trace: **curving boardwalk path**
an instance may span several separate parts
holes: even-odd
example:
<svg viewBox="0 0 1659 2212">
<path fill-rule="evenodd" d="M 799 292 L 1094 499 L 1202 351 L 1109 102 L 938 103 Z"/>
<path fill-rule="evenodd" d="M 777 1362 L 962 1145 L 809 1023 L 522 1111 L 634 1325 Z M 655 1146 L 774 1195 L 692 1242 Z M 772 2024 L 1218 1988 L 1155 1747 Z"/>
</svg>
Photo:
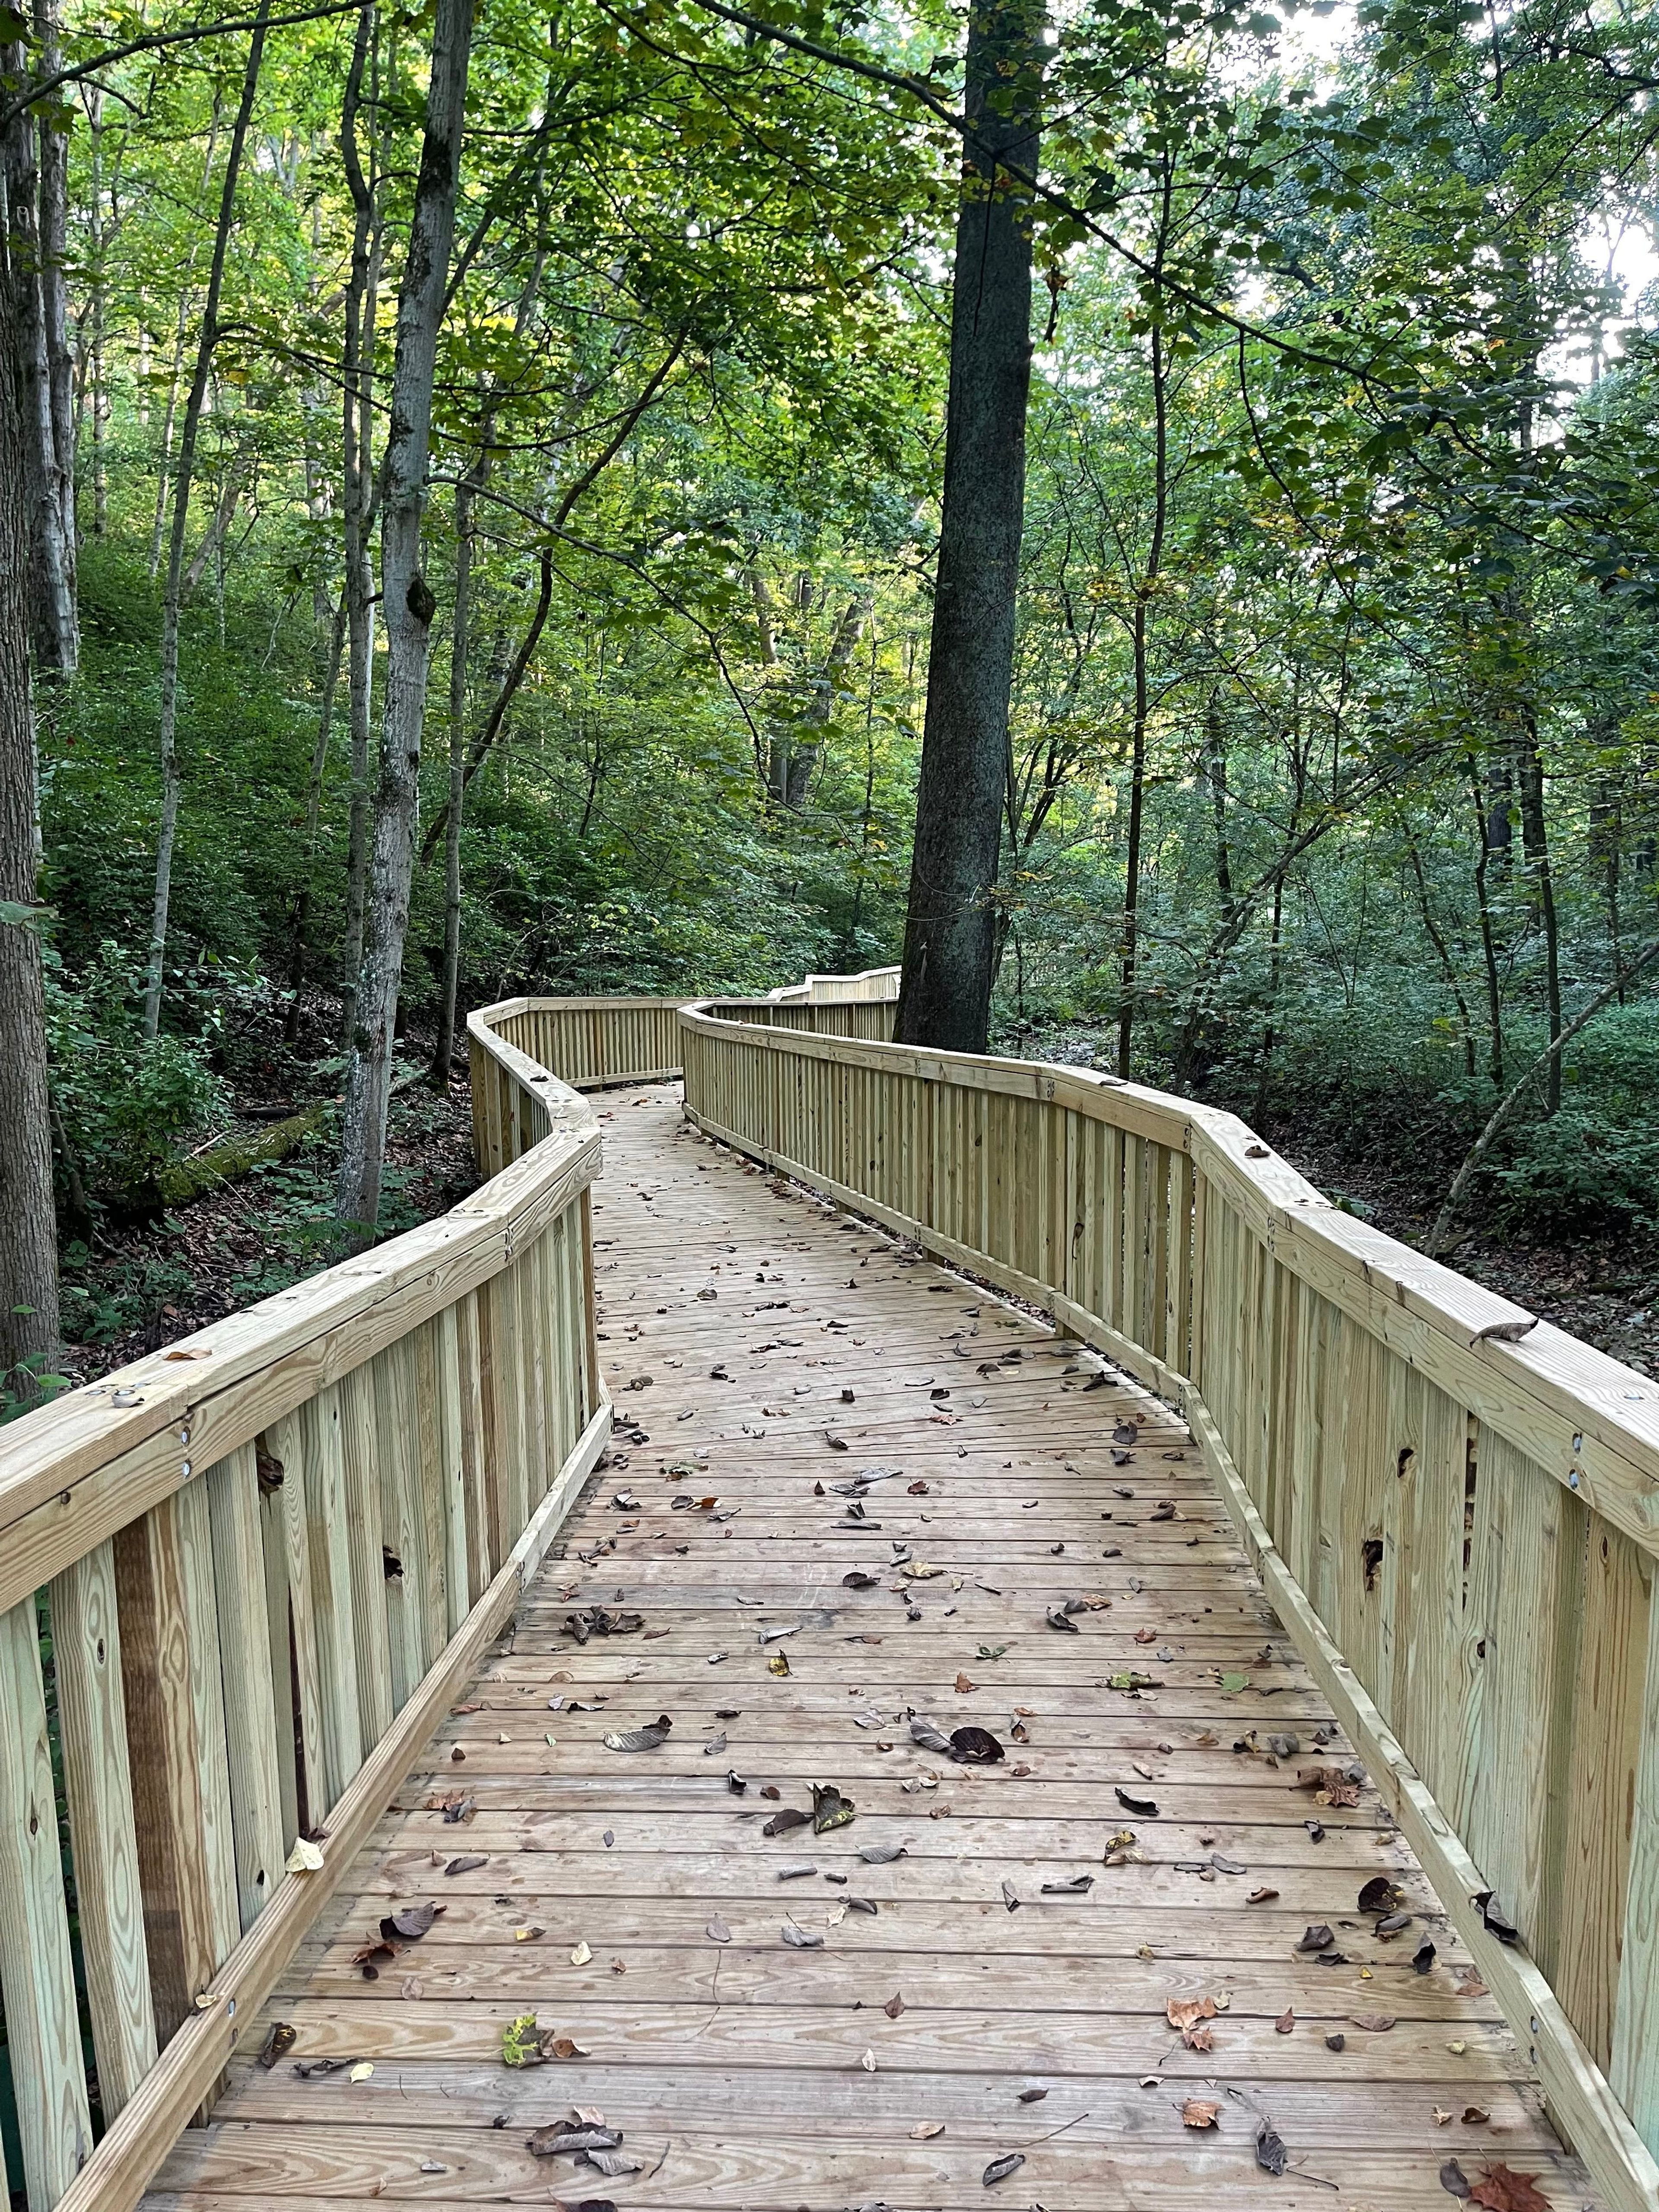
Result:
<svg viewBox="0 0 1659 2212">
<path fill-rule="evenodd" d="M 185 2137 L 147 2202 L 158 2212 L 410 2199 L 436 2208 L 508 2202 L 780 2212 L 1008 2205 L 1057 2211 L 1445 2207 L 1442 2162 L 1529 2173 L 1554 2207 L 1589 2205 L 1589 2188 L 1544 2120 L 1513 2043 L 1370 1788 L 1322 1804 L 1296 1777 L 1350 1758 L 1261 1596 L 1173 1416 L 1026 1317 L 693 1135 L 664 1087 L 601 1098 L 607 1165 L 594 1205 L 600 1325 L 619 1417 L 641 1431 L 592 1484 L 515 1628 L 404 1790 L 335 1911 L 266 2013 L 297 2033 L 273 2067 L 240 2063 L 210 2126 Z M 578 2107 L 600 2112 L 638 2172 L 612 2177 L 526 2144 Z M 911 1717 L 994 1733 L 1002 1762 L 964 1766 L 912 1741 Z M 579 2053 L 518 2070 L 501 2063 L 503 2030 L 526 2013 Z M 849 1826 L 765 1835 L 780 1810 L 811 1811 L 812 1784 L 834 1785 L 856 1808 Z M 386 1914 L 429 1901 L 445 1908 L 424 1938 L 359 1964 Z M 1395 1881 L 1413 1924 L 1387 1941 L 1357 1899 L 1376 1876 Z M 577 1644 L 562 1624 L 592 1606 L 641 1613 L 641 1630 Z M 669 1716 L 672 1732 L 656 1749 L 618 1753 L 602 1739 Z M 1208 1997 L 1218 2008 L 1188 2048 L 1165 2008 Z M 854 1521 L 842 1484 L 882 1468 Z M 1297 1944 L 1318 1923 L 1332 1934 L 1323 1960 Z M 1044 1614 L 1087 1597 L 1071 1634 Z M 1213 2109 L 1213 2126 L 1184 2124 L 1186 2101 Z"/>
</svg>

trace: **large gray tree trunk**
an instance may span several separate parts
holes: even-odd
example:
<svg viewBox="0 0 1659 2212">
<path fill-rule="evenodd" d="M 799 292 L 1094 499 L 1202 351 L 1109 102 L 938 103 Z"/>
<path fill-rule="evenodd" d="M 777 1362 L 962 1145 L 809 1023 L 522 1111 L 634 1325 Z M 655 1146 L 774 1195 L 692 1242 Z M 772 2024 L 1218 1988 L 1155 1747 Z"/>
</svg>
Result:
<svg viewBox="0 0 1659 2212">
<path fill-rule="evenodd" d="M 28 549 L 26 515 L 26 386 L 16 292 L 33 280 L 29 270 L 15 270 L 0 240 L 0 1385 L 15 1397 L 33 1389 L 27 1377 L 50 1367 L 57 1350 L 59 1319 L 40 942 L 33 912 L 35 901 L 35 759 L 30 684 Z"/>
<path fill-rule="evenodd" d="M 185 553 L 196 447 L 218 334 L 218 310 L 240 164 L 259 75 L 270 0 L 262 0 L 245 66 L 241 98 L 227 160 L 193 379 L 184 416 L 175 480 L 161 639 L 159 749 L 163 784 L 143 1026 L 145 1037 L 154 1038 L 158 1032 L 163 988 L 173 856 L 182 790 L 182 775 L 177 744 L 180 611 L 185 587 Z"/>
<path fill-rule="evenodd" d="M 349 729 L 351 771 L 343 927 L 340 965 L 342 1048 L 349 1050 L 356 1024 L 356 993 L 362 957 L 368 849 L 374 611 L 371 532 L 373 501 L 373 359 L 378 294 L 379 253 L 376 179 L 363 173 L 357 132 L 365 68 L 375 49 L 378 30 L 375 8 L 367 5 L 361 13 L 343 106 L 341 146 L 355 212 L 351 261 L 345 298 L 342 400 L 344 595 L 347 612 Z"/>
<path fill-rule="evenodd" d="M 896 1035 L 902 1042 L 981 1052 L 987 1041 L 994 952 L 994 907 L 1008 763 L 1008 722 L 1024 484 L 1024 437 L 1031 352 L 1029 192 L 1010 184 L 1004 162 L 1032 175 L 1037 167 L 1043 11 L 1035 0 L 1002 0 L 969 16 L 964 106 L 971 124 L 956 239 L 943 505 L 912 871 Z"/>
<path fill-rule="evenodd" d="M 446 297 L 463 136 L 473 0 L 437 0 L 424 139 L 399 303 L 382 512 L 381 576 L 387 663 L 362 963 L 358 978 L 337 1194 L 337 1215 L 366 1231 L 378 1218 L 393 1039 L 413 873 L 419 775 L 434 597 L 421 570 L 422 520 L 428 479 L 428 447 L 437 343 Z"/>
<path fill-rule="evenodd" d="M 30 630 L 35 673 L 53 679 L 72 676 L 79 659 L 75 586 L 72 397 L 58 391 L 69 369 L 63 266 L 66 240 L 67 143 L 58 125 L 57 101 L 29 105 L 15 117 L 5 133 L 5 179 L 13 286 L 14 343 L 21 374 L 24 478 L 28 543 Z M 35 58 L 41 75 L 56 66 L 56 29 L 44 7 L 35 12 L 42 41 Z M 15 44 L 6 49 L 6 73 L 14 82 L 26 74 L 25 49 Z M 70 401 L 67 423 L 58 420 L 66 397 Z"/>
</svg>

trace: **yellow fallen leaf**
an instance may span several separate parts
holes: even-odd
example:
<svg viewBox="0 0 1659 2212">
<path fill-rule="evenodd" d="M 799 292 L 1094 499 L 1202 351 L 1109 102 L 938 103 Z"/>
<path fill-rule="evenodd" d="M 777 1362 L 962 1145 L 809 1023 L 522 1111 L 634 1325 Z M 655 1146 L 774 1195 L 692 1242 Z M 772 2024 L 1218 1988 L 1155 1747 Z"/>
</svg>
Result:
<svg viewBox="0 0 1659 2212">
<path fill-rule="evenodd" d="M 1462 2055 L 1467 2051 L 1467 2043 L 1462 2040 L 1455 2040 L 1449 2043 L 1446 2047 L 1454 2055 Z"/>
<path fill-rule="evenodd" d="M 286 1871 L 295 1874 L 321 1870 L 325 1863 L 323 1852 L 318 1844 L 301 1836 L 297 1840 L 286 1863 Z"/>
<path fill-rule="evenodd" d="M 541 1926 L 535 1924 L 527 1924 L 514 1929 L 514 1942 L 526 1942 L 538 1939 L 545 1931 Z"/>
<path fill-rule="evenodd" d="M 768 1661 L 768 1668 L 775 1676 L 787 1677 L 791 1671 L 787 1657 L 785 1653 L 780 1651 L 774 1654 Z"/>
<path fill-rule="evenodd" d="M 349 2071 L 349 2080 L 353 2082 L 360 2082 L 372 2077 L 375 2069 L 371 2062 L 361 2061 L 353 2065 Z"/>
<path fill-rule="evenodd" d="M 570 1953 L 570 1962 L 574 1966 L 580 1966 L 589 1963 L 592 1957 L 591 1948 L 586 1941 L 581 1941 Z"/>
</svg>

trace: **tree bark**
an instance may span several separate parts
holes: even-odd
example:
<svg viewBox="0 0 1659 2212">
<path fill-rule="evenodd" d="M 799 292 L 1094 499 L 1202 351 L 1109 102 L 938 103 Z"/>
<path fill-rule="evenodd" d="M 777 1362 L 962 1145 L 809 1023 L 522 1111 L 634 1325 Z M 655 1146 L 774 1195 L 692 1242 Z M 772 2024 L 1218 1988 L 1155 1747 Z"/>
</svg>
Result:
<svg viewBox="0 0 1659 2212">
<path fill-rule="evenodd" d="M 15 116 L 5 134 L 4 159 L 15 343 L 21 372 L 29 568 L 30 626 L 33 669 L 36 678 L 57 680 L 72 677 L 78 660 L 72 491 L 73 410 L 66 438 L 70 465 L 66 472 L 55 402 L 53 318 L 57 319 L 56 348 L 67 359 L 63 259 L 65 248 L 67 145 L 58 124 L 61 104 L 48 101 L 27 106 Z M 21 43 L 5 48 L 7 74 L 16 79 L 27 74 L 27 52 Z M 36 21 L 56 54 L 56 31 L 41 9 Z M 48 69 L 47 49 L 37 52 L 37 71 Z"/>
<path fill-rule="evenodd" d="M 463 480 L 455 495 L 456 557 L 449 696 L 449 789 L 445 834 L 445 921 L 440 1012 L 431 1075 L 433 1087 L 447 1093 L 452 1079 L 459 998 L 461 905 L 461 835 L 465 786 L 466 748 L 466 678 L 473 536 L 472 485 Z M 487 443 L 477 463 L 480 472 L 488 466 L 489 454 Z"/>
<path fill-rule="evenodd" d="M 341 1045 L 349 1050 L 354 1031 L 357 978 L 362 962 L 368 839 L 374 631 L 374 583 L 370 536 L 372 506 L 373 362 L 378 293 L 377 212 L 374 183 L 362 173 L 356 130 L 364 70 L 376 36 L 376 11 L 368 5 L 360 15 L 343 106 L 342 153 L 355 210 L 352 255 L 345 301 L 342 396 L 343 559 L 348 628 L 348 714 L 351 772 L 343 929 L 341 958 Z"/>
<path fill-rule="evenodd" d="M 185 552 L 196 447 L 218 333 L 218 307 L 232 224 L 240 168 L 258 79 L 270 0 L 262 0 L 245 66 L 240 101 L 228 149 L 193 380 L 184 416 L 176 475 L 162 625 L 159 744 L 163 786 L 143 1025 L 144 1036 L 153 1039 L 158 1032 L 162 997 L 173 853 L 183 785 L 177 743 L 179 627 L 185 576 Z"/>
<path fill-rule="evenodd" d="M 27 398 L 16 292 L 33 282 L 32 270 L 16 270 L 4 240 L 0 240 L 0 1389 L 17 1398 L 38 1392 L 33 1377 L 50 1368 L 57 1352 L 59 1316 L 40 939 L 35 922 L 35 754 L 30 683 L 28 554 L 26 505 Z"/>
<path fill-rule="evenodd" d="M 428 483 L 430 426 L 437 344 L 446 295 L 461 155 L 472 21 L 472 0 L 437 0 L 423 145 L 399 301 L 382 521 L 382 585 L 387 642 L 387 669 L 364 945 L 344 1107 L 336 1212 L 366 1233 L 378 1218 L 393 1041 L 413 872 L 420 761 L 434 598 L 421 570 L 422 516 Z"/>
<path fill-rule="evenodd" d="M 969 123 L 956 238 L 943 504 L 915 840 L 896 1035 L 902 1042 L 975 1052 L 987 1044 L 994 952 L 994 899 L 1007 769 L 1008 725 L 1025 472 L 1025 429 L 1030 365 L 1031 249 L 1024 198 L 1002 164 L 1035 173 L 1039 153 L 1042 12 L 1034 0 L 999 0 L 969 16 L 963 103 Z"/>
<path fill-rule="evenodd" d="M 1518 759 L 1518 784 L 1524 858 L 1536 891 L 1546 951 L 1546 1008 L 1550 1042 L 1553 1046 L 1562 1035 L 1562 1000 L 1559 966 L 1559 931 L 1544 802 L 1544 774 L 1535 723 L 1528 703 L 1522 709 L 1522 739 Z M 1562 1091 L 1562 1062 L 1559 1051 L 1551 1054 L 1547 1065 L 1546 1114 L 1551 1117 L 1560 1109 Z"/>
</svg>

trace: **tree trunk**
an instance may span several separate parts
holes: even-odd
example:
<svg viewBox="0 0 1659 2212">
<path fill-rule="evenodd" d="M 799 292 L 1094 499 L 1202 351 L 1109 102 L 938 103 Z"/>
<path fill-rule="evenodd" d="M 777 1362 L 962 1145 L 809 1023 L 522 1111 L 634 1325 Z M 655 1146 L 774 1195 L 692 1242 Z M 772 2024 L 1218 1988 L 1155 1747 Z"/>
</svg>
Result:
<svg viewBox="0 0 1659 2212">
<path fill-rule="evenodd" d="M 341 957 L 341 1045 L 349 1051 L 354 1030 L 357 979 L 362 960 L 368 842 L 370 750 L 374 615 L 370 527 L 372 506 L 373 363 L 378 292 L 375 185 L 362 173 L 356 131 L 364 70 L 376 35 L 376 10 L 369 5 L 360 15 L 343 106 L 342 152 L 355 210 L 352 255 L 345 301 L 342 397 L 343 558 L 349 642 L 348 683 L 350 783 L 343 929 Z"/>
<path fill-rule="evenodd" d="M 452 1079 L 459 997 L 461 905 L 461 838 L 466 767 L 466 677 L 473 531 L 471 485 L 465 481 L 455 490 L 456 560 L 449 697 L 449 790 L 445 837 L 445 920 L 440 1012 L 431 1074 L 433 1087 L 447 1093 Z M 487 443 L 477 465 L 481 473 L 489 465 Z"/>
<path fill-rule="evenodd" d="M 903 1042 L 977 1053 L 987 1044 L 994 950 L 994 909 L 1007 769 L 1008 726 L 1025 474 L 1025 428 L 1030 367 L 1031 249 L 1024 190 L 1011 183 L 1002 162 L 1035 173 L 1039 150 L 1042 14 L 1032 0 L 999 0 L 969 16 L 963 105 L 970 122 L 956 237 L 943 504 L 915 839 L 896 1036 Z"/>
<path fill-rule="evenodd" d="M 32 1378 L 52 1366 L 58 1346 L 59 1317 L 40 940 L 35 923 L 35 763 L 28 647 L 28 554 L 26 509 L 27 441 L 30 429 L 17 294 L 34 281 L 30 269 L 16 270 L 3 240 L 0 240 L 0 1390 L 25 1398 L 39 1389 Z"/>
<path fill-rule="evenodd" d="M 347 1080 L 336 1209 L 341 1218 L 367 1232 L 378 1218 L 392 1049 L 412 878 L 424 705 L 434 598 L 420 569 L 421 540 L 437 344 L 447 289 L 464 127 L 473 0 L 437 0 L 424 139 L 399 301 L 382 522 L 381 569 L 388 657 L 363 957 L 358 980 L 351 1057 Z"/>
<path fill-rule="evenodd" d="M 185 412 L 175 482 L 167 578 L 164 598 L 161 665 L 160 735 L 162 794 L 143 1032 L 150 1039 L 159 1032 L 173 854 L 182 786 L 177 744 L 178 677 L 180 614 L 185 574 L 185 551 L 195 451 L 217 336 L 217 315 L 241 159 L 258 82 L 271 0 L 262 0 L 245 66 L 240 102 L 228 150 L 194 374 Z"/>
<path fill-rule="evenodd" d="M 1528 705 L 1522 712 L 1522 740 L 1518 760 L 1518 781 L 1524 857 L 1536 891 L 1546 951 L 1546 997 L 1549 1041 L 1553 1047 L 1561 1036 L 1563 1020 L 1559 962 L 1559 933 L 1544 804 L 1544 775 L 1535 724 Z M 1546 1115 L 1552 1116 L 1560 1109 L 1562 1092 L 1562 1059 L 1558 1051 L 1549 1057 L 1546 1072 Z"/>
<path fill-rule="evenodd" d="M 1488 1072 L 1495 1089 L 1503 1089 L 1504 1067 L 1501 986 L 1495 935 L 1488 890 L 1488 874 L 1491 854 L 1488 814 L 1483 801 L 1479 769 L 1473 753 L 1466 758 L 1479 841 L 1479 854 L 1474 872 L 1482 945 L 1490 1035 Z"/>
<path fill-rule="evenodd" d="M 1139 973 L 1139 905 L 1150 698 L 1149 607 L 1160 576 L 1169 505 L 1168 408 L 1162 326 L 1154 322 L 1150 339 L 1154 428 L 1152 532 L 1146 564 L 1137 587 L 1131 627 L 1133 697 L 1129 810 L 1126 844 L 1116 1069 L 1119 1077 L 1128 1078 Z M 1164 228 L 1169 224 L 1170 179 L 1166 167 Z M 1283 884 L 1275 885 L 1276 914 Z M 1266 1054 L 1261 1081 L 1266 1082 Z"/>
<path fill-rule="evenodd" d="M 290 1048 L 297 1042 L 317 851 L 323 797 L 346 626 L 346 611 L 343 593 L 331 617 L 321 678 L 321 698 L 317 733 L 307 784 L 305 847 L 306 872 L 295 896 L 291 925 L 289 982 L 289 997 L 284 1017 L 283 1043 Z"/>
<path fill-rule="evenodd" d="M 60 109 L 56 102 L 27 106 L 15 115 L 5 133 L 4 160 L 15 344 L 21 370 L 29 572 L 30 629 L 34 674 L 40 679 L 64 680 L 74 673 L 78 659 L 72 499 L 65 499 L 65 474 L 55 409 L 52 313 L 58 317 L 57 343 L 67 357 L 63 263 L 66 226 L 66 139 L 54 126 Z M 7 75 L 15 82 L 27 76 L 26 50 L 20 42 L 4 49 Z M 56 56 L 55 28 L 37 12 Z M 39 72 L 49 67 L 44 47 L 36 56 Z"/>
</svg>

